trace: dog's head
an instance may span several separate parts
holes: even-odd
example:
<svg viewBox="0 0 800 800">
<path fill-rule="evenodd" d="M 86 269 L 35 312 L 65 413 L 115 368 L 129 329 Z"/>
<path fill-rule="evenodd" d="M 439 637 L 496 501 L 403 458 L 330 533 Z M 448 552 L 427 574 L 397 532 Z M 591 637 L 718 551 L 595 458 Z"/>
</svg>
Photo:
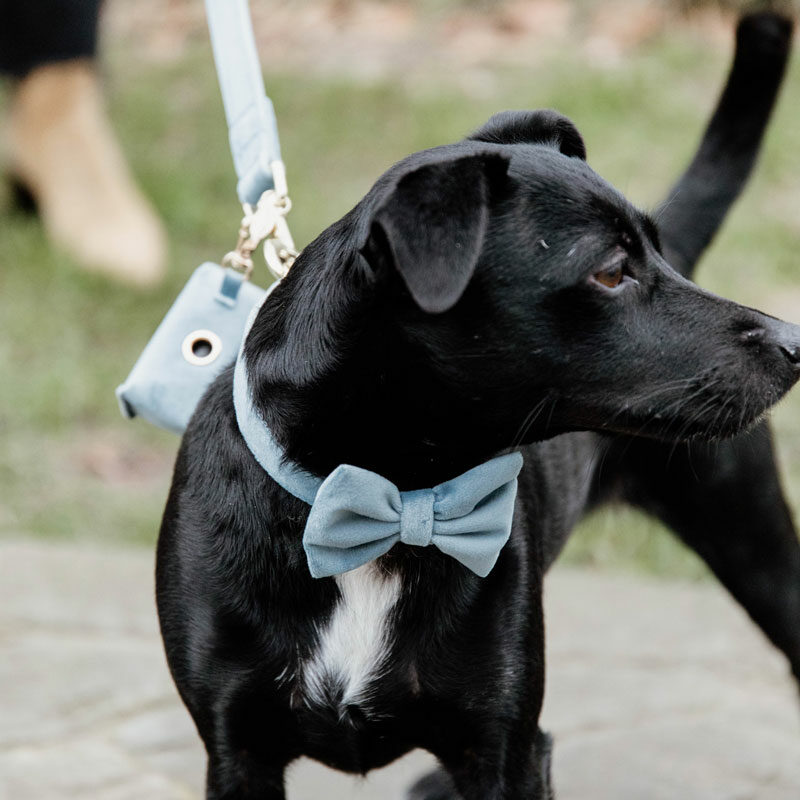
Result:
<svg viewBox="0 0 800 800">
<path fill-rule="evenodd" d="M 707 293 L 674 272 L 661 256 L 656 224 L 587 166 L 582 139 L 571 122 L 553 111 L 498 114 L 465 142 L 413 154 L 386 173 L 357 208 L 310 245 L 275 298 L 287 297 L 281 329 L 263 313 L 248 344 L 249 352 L 273 378 L 263 400 L 266 404 L 278 386 L 320 387 L 342 415 L 341 400 L 359 412 L 363 430 L 375 435 L 381 424 L 421 432 L 426 440 L 449 445 L 468 436 L 494 450 L 580 428 L 676 439 L 731 435 L 754 421 L 792 386 L 800 374 L 800 328 Z M 347 376 L 334 400 L 329 376 Z M 288 337 L 296 347 L 278 347 Z"/>
</svg>

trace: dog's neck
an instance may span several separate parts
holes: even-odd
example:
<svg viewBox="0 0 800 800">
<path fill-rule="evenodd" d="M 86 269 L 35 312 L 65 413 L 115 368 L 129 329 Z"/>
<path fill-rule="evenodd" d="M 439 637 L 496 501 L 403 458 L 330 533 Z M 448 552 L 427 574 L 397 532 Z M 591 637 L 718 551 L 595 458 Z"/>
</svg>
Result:
<svg viewBox="0 0 800 800">
<path fill-rule="evenodd" d="M 350 255 L 340 254 L 323 262 L 296 265 L 256 319 L 246 347 L 248 374 L 254 405 L 290 461 L 312 473 L 323 477 L 344 462 L 382 474 L 403 490 L 435 485 L 464 472 L 499 452 L 483 439 L 475 421 L 464 417 L 457 402 L 437 380 L 432 367 L 419 363 L 409 364 L 403 343 L 391 339 L 400 333 L 375 320 L 381 314 L 370 279 Z"/>
<path fill-rule="evenodd" d="M 468 429 L 457 439 L 442 432 L 444 422 L 415 404 L 415 391 L 387 371 L 379 375 L 359 375 L 358 369 L 348 369 L 344 376 L 326 376 L 304 387 L 292 387 L 263 380 L 253 386 L 256 408 L 291 462 L 316 475 L 325 476 L 341 464 L 353 464 L 383 475 L 403 490 L 435 485 L 462 473 L 495 454 L 466 446 L 471 435 Z"/>
</svg>

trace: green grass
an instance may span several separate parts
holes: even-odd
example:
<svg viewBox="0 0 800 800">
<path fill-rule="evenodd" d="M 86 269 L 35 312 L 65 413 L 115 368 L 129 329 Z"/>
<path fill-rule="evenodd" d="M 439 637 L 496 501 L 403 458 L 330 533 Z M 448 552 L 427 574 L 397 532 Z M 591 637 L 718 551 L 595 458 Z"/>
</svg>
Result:
<svg viewBox="0 0 800 800">
<path fill-rule="evenodd" d="M 171 239 L 171 270 L 165 286 L 150 294 L 135 292 L 85 274 L 47 245 L 37 220 L 15 212 L 0 191 L 0 511 L 0 534 L 153 544 L 178 440 L 141 422 L 120 419 L 113 394 L 191 270 L 203 260 L 218 258 L 233 244 L 239 216 L 221 106 L 209 52 L 198 44 L 179 65 L 140 64 L 135 54 L 119 47 L 108 54 L 109 98 L 113 120 L 138 178 L 164 217 Z M 294 205 L 290 223 L 301 246 L 353 205 L 385 167 L 412 150 L 457 139 L 503 108 L 556 107 L 572 117 L 586 138 L 591 164 L 643 207 L 655 205 L 693 150 L 727 67 L 726 55 L 689 36 L 656 40 L 615 67 L 595 68 L 589 58 L 569 52 L 540 56 L 530 70 L 486 65 L 493 91 L 469 92 L 442 75 L 421 84 L 351 82 L 292 74 L 267 74 L 266 83 L 277 109 Z M 800 70 L 794 65 L 756 176 L 703 265 L 700 282 L 720 293 L 785 314 L 789 293 L 800 301 L 800 104 Z M 573 538 L 565 555 L 571 562 L 641 569 L 662 575 L 703 576 L 704 568 L 654 524 L 626 510 L 594 515 Z M 779 450 L 793 504 L 800 507 L 800 392 L 795 392 L 775 414 Z M 266 283 L 266 269 L 259 267 L 255 280 Z"/>
</svg>

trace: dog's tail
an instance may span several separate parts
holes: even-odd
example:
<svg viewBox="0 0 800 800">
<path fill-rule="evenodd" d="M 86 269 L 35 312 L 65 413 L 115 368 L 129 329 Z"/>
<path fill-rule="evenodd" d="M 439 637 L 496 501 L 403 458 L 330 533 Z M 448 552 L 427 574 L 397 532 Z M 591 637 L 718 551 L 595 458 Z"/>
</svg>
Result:
<svg viewBox="0 0 800 800">
<path fill-rule="evenodd" d="M 773 12 L 759 12 L 742 17 L 737 27 L 735 57 L 726 85 L 692 162 L 670 192 L 657 213 L 665 257 L 674 268 L 690 277 L 697 262 L 719 228 L 729 209 L 740 193 L 753 166 L 782 81 L 790 51 L 793 22 L 788 18 Z"/>
</svg>

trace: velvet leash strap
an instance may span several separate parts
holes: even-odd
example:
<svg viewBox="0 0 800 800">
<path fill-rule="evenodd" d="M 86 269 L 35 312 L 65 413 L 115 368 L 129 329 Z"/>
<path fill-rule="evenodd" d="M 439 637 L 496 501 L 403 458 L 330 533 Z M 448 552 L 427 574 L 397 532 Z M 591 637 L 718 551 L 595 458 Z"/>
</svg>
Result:
<svg viewBox="0 0 800 800">
<path fill-rule="evenodd" d="M 205 0 L 210 36 L 228 125 L 231 150 L 238 179 L 237 192 L 241 203 L 255 206 L 265 191 L 276 188 L 275 163 L 282 165 L 277 125 L 273 105 L 266 94 L 252 27 L 248 0 Z"/>
</svg>

